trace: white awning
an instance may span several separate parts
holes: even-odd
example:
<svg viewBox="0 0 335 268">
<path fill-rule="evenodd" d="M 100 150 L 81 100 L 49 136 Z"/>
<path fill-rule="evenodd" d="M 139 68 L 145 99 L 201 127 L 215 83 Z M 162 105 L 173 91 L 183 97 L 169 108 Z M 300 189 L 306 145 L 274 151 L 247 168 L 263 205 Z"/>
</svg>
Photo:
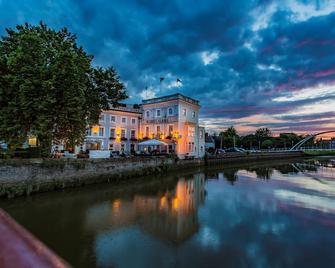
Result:
<svg viewBox="0 0 335 268">
<path fill-rule="evenodd" d="M 139 143 L 138 145 L 145 146 L 156 146 L 161 145 L 165 146 L 169 144 L 166 143 L 155 139 L 150 139 L 152 140 L 147 140 Z"/>
</svg>

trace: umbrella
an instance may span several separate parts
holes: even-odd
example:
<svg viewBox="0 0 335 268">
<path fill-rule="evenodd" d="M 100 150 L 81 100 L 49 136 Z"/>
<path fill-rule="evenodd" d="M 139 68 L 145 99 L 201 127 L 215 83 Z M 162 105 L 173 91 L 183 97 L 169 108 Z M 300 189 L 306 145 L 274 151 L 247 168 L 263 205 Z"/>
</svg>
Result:
<svg viewBox="0 0 335 268">
<path fill-rule="evenodd" d="M 138 145 L 145 146 L 156 146 L 163 145 L 165 146 L 169 144 L 166 143 L 155 139 L 151 139 L 151 140 L 144 141 L 139 143 Z"/>
</svg>

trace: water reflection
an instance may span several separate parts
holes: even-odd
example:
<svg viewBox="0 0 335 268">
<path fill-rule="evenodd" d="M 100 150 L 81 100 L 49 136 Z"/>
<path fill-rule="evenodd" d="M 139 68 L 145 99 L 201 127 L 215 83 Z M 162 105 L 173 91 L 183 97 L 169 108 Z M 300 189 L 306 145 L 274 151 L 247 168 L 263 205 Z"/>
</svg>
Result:
<svg viewBox="0 0 335 268">
<path fill-rule="evenodd" d="M 35 234 L 76 267 L 272 267 L 335 267 L 335 256 L 332 251 L 335 246 L 335 186 L 334 161 L 330 159 L 316 159 L 272 164 L 259 163 L 249 166 L 212 169 L 192 174 L 178 174 L 160 179 L 154 178 L 138 183 L 130 183 L 119 187 L 111 186 L 72 192 L 65 192 L 63 196 L 59 194 L 49 194 L 8 205 L 6 209 Z M 47 221 L 48 229 L 44 228 Z"/>
<path fill-rule="evenodd" d="M 130 199 L 116 199 L 109 202 L 98 205 L 89 209 L 87 215 L 86 224 L 89 229 L 98 230 L 103 230 L 107 228 L 111 230 L 135 224 L 144 231 L 152 234 L 162 239 L 179 243 L 186 239 L 198 230 L 197 210 L 200 204 L 204 202 L 205 198 L 205 178 L 204 174 L 197 174 L 187 178 L 180 178 L 173 190 L 167 190 L 164 192 L 160 192 L 155 195 L 150 195 L 136 194 Z"/>
</svg>

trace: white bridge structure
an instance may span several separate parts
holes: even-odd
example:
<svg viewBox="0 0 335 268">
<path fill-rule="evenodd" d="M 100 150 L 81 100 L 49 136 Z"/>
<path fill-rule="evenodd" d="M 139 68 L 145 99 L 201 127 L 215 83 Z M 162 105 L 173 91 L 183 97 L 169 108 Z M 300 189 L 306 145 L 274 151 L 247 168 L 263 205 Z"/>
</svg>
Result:
<svg viewBox="0 0 335 268">
<path fill-rule="evenodd" d="M 333 131 L 326 131 L 314 134 L 312 134 L 308 136 L 307 137 L 300 141 L 291 148 L 290 151 L 295 151 L 300 149 L 303 144 L 304 144 L 315 137 L 319 135 L 331 133 L 335 133 L 335 130 L 331 130 Z"/>
</svg>

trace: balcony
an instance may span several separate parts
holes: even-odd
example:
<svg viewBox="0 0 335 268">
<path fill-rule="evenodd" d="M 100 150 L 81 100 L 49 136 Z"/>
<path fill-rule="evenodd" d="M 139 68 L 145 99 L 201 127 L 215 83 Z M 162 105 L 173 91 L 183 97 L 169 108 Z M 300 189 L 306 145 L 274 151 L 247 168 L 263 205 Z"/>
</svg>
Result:
<svg viewBox="0 0 335 268">
<path fill-rule="evenodd" d="M 168 116 L 170 117 L 166 117 L 151 119 L 142 121 L 146 124 L 153 124 L 170 123 L 176 122 L 178 121 L 178 117 L 176 116 Z"/>
</svg>

